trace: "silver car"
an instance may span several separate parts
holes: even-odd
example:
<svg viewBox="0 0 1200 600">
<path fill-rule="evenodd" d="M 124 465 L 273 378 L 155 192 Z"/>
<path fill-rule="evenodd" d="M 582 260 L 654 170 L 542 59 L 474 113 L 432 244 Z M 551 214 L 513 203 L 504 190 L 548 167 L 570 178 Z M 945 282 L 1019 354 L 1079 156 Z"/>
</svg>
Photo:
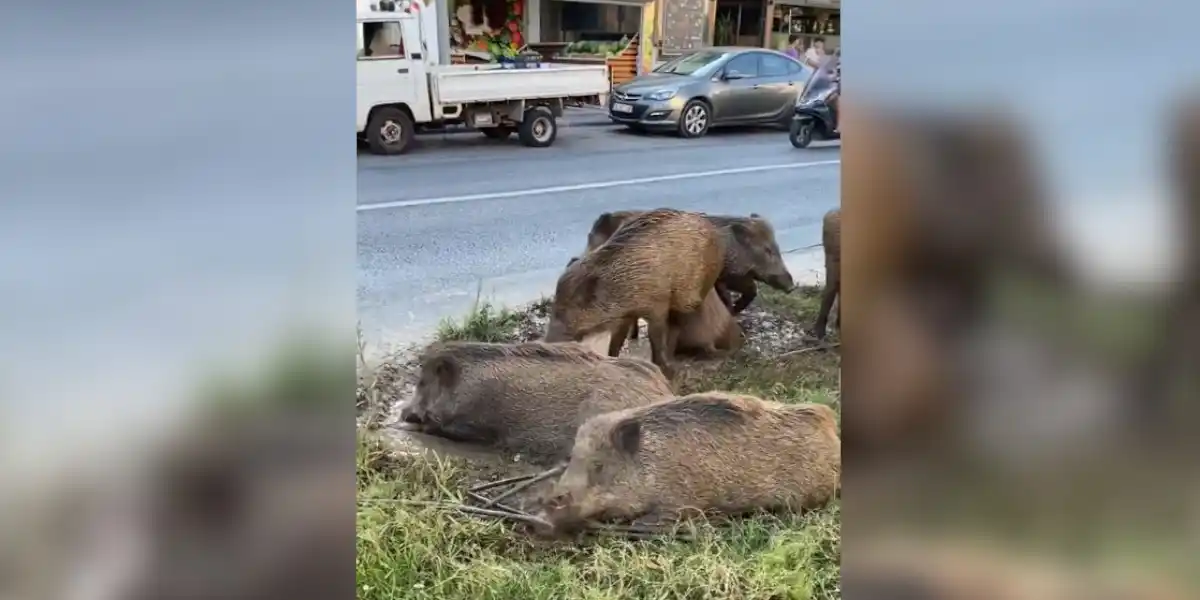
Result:
<svg viewBox="0 0 1200 600">
<path fill-rule="evenodd" d="M 812 71 L 810 67 L 780 52 L 760 48 L 714 47 L 683 55 L 661 65 L 652 72 L 615 87 L 609 99 L 608 111 L 611 120 L 637 130 L 677 131 L 683 138 L 701 137 L 713 126 L 771 124 L 789 126 L 797 96 Z"/>
</svg>

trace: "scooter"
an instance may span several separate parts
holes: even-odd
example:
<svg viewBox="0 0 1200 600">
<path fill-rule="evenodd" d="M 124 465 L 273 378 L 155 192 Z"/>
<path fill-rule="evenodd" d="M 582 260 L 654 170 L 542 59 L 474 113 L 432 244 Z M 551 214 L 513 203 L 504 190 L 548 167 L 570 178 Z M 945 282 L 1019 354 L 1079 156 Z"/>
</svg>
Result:
<svg viewBox="0 0 1200 600">
<path fill-rule="evenodd" d="M 837 118 L 836 111 L 829 103 L 829 99 L 839 88 L 840 48 L 827 58 L 813 71 L 797 98 L 788 139 L 795 148 L 807 148 L 814 139 L 829 140 L 840 139 L 840 134 L 837 130 Z"/>
<path fill-rule="evenodd" d="M 796 103 L 794 114 L 789 133 L 789 140 L 795 148 L 807 148 L 814 139 L 823 140 L 835 140 L 840 139 L 840 133 L 836 129 L 836 111 L 825 101 L 829 95 L 825 94 Z"/>
</svg>

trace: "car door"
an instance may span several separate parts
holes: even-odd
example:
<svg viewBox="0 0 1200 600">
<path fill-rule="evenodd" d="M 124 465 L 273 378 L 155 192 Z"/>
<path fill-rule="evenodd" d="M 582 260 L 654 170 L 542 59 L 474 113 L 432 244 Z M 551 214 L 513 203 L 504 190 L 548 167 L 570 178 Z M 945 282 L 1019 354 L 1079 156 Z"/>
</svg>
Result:
<svg viewBox="0 0 1200 600">
<path fill-rule="evenodd" d="M 734 123 L 753 119 L 755 113 L 761 109 L 754 86 L 758 78 L 758 58 L 753 51 L 736 55 L 729 60 L 713 82 L 714 90 L 712 95 L 714 115 L 714 120 L 723 123 Z"/>
<path fill-rule="evenodd" d="M 783 55 L 766 52 L 759 52 L 759 76 L 755 90 L 759 94 L 755 97 L 762 109 L 756 117 L 763 120 L 777 121 L 784 115 L 790 116 L 799 93 L 806 80 L 803 76 L 803 68 L 799 63 Z"/>
</svg>

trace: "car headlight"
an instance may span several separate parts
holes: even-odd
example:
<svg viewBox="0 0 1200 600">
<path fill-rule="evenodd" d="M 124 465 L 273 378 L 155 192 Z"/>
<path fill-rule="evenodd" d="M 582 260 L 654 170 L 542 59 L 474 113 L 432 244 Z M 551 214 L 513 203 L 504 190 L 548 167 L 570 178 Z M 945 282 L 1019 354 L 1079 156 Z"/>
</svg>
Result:
<svg viewBox="0 0 1200 600">
<path fill-rule="evenodd" d="M 676 91 L 672 90 L 659 90 L 646 95 L 646 98 L 656 101 L 662 101 L 667 100 L 675 96 Z"/>
</svg>

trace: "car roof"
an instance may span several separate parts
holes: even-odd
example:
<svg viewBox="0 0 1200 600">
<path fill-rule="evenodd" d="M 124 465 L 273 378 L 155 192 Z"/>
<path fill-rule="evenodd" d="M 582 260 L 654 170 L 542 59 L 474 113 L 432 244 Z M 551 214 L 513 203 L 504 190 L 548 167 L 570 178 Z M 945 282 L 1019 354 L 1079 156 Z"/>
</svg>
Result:
<svg viewBox="0 0 1200 600">
<path fill-rule="evenodd" d="M 698 50 L 696 52 L 708 50 L 725 53 L 735 53 L 755 51 L 767 52 L 779 54 L 783 55 L 783 54 L 775 50 L 769 48 L 737 46 L 717 46 Z"/>
</svg>

